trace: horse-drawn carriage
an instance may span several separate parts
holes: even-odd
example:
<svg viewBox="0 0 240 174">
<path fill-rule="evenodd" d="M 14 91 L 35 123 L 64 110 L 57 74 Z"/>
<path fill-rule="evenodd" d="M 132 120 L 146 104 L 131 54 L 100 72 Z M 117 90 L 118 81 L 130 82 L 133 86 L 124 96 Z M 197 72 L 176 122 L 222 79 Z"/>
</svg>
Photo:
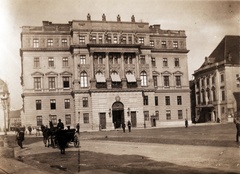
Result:
<svg viewBox="0 0 240 174">
<path fill-rule="evenodd" d="M 57 129 L 56 127 L 48 128 L 47 128 L 43 126 L 42 125 L 41 129 L 43 133 L 43 141 L 46 147 L 48 147 L 50 146 L 54 148 L 58 146 L 58 147 L 63 148 L 70 146 L 68 145 L 72 143 L 73 143 L 74 147 L 79 147 L 79 141 L 78 136 L 76 132 L 76 129 L 66 129 L 68 130 Z"/>
</svg>

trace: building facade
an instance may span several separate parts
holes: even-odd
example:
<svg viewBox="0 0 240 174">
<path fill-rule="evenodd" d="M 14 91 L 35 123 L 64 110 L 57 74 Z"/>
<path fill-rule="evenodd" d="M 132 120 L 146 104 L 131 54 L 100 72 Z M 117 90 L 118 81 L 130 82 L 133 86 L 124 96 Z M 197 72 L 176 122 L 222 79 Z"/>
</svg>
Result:
<svg viewBox="0 0 240 174">
<path fill-rule="evenodd" d="M 205 58 L 205 62 L 203 64 L 199 69 L 194 72 L 195 80 L 196 108 L 196 119 L 198 122 L 217 121 L 232 121 L 233 115 L 238 112 L 240 112 L 240 36 L 225 36 L 223 39 L 215 49 L 210 55 L 210 56 Z"/>
<path fill-rule="evenodd" d="M 48 124 L 51 119 L 56 124 L 58 118 L 62 119 L 65 124 L 73 127 L 79 122 L 81 130 L 88 130 L 111 129 L 120 127 L 123 122 L 131 121 L 133 127 L 147 127 L 174 124 L 181 122 L 186 118 L 190 118 L 190 94 L 188 76 L 186 37 L 185 31 L 179 30 L 162 30 L 159 25 L 152 25 L 142 22 L 136 22 L 133 15 L 130 22 L 123 22 L 118 14 L 116 21 L 107 21 L 105 15 L 102 16 L 102 20 L 96 21 L 91 20 L 91 16 L 88 13 L 87 20 L 74 20 L 66 24 L 54 24 L 50 22 L 44 21 L 43 26 L 37 27 L 23 27 L 21 35 L 21 40 L 22 78 L 24 111 L 22 117 L 23 124 L 27 126 L 32 125 Z"/>
</svg>

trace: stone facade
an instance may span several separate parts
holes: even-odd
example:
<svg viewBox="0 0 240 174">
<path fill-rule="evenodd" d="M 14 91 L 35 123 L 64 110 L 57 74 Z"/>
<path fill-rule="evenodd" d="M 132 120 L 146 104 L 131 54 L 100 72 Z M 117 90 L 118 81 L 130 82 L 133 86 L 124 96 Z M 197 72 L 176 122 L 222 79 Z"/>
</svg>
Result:
<svg viewBox="0 0 240 174">
<path fill-rule="evenodd" d="M 144 127 L 159 126 L 165 123 L 182 122 L 186 118 L 191 118 L 190 113 L 190 94 L 188 77 L 188 73 L 186 39 L 185 31 L 179 30 L 162 30 L 159 25 L 152 25 L 142 22 L 135 22 L 135 18 L 133 15 L 130 22 L 122 22 L 120 16 L 117 17 L 117 21 L 107 21 L 104 15 L 102 21 L 93 21 L 89 14 L 86 20 L 74 20 L 66 24 L 54 24 L 45 20 L 42 27 L 23 27 L 21 35 L 22 46 L 21 50 L 23 95 L 24 111 L 22 115 L 22 120 L 24 125 L 38 126 L 41 124 L 47 124 L 50 119 L 62 119 L 65 124 L 74 127 L 79 122 L 81 130 L 88 130 L 111 129 L 120 127 L 123 122 L 131 121 L 134 127 Z M 67 100 L 69 103 L 70 107 L 65 108 Z"/>
<path fill-rule="evenodd" d="M 196 108 L 196 121 L 200 122 L 215 121 L 232 121 L 234 114 L 240 113 L 240 62 L 240 36 L 225 36 L 210 56 L 205 58 L 205 62 L 203 64 L 199 69 L 194 72 L 195 80 Z"/>
</svg>

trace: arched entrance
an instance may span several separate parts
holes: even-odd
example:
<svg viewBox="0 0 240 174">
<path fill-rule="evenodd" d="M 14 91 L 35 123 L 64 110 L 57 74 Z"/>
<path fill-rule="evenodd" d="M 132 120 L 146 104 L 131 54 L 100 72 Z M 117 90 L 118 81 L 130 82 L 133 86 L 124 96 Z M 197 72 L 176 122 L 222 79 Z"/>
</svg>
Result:
<svg viewBox="0 0 240 174">
<path fill-rule="evenodd" d="M 124 106 L 121 102 L 117 101 L 118 102 L 113 103 L 112 108 L 112 120 L 114 124 L 115 128 L 120 128 L 122 123 L 124 122 Z"/>
</svg>

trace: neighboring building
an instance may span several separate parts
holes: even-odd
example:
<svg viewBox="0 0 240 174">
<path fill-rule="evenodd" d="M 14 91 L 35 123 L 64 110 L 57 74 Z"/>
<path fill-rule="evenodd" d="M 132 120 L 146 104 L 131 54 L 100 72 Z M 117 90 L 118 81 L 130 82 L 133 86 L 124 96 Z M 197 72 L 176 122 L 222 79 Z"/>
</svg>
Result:
<svg viewBox="0 0 240 174">
<path fill-rule="evenodd" d="M 2 80 L 0 78 L 0 131 L 4 131 L 5 130 L 4 127 L 6 126 L 7 130 L 9 128 L 8 126 L 9 121 L 8 116 L 10 105 L 10 99 L 9 94 L 10 96 L 7 84 Z"/>
<path fill-rule="evenodd" d="M 210 55 L 210 56 L 205 58 L 205 62 L 203 64 L 199 69 L 194 72 L 195 79 L 196 105 L 196 118 L 198 122 L 217 121 L 218 118 L 224 122 L 228 120 L 232 120 L 233 114 L 240 111 L 240 36 L 225 36 L 223 39 L 215 49 Z"/>
<path fill-rule="evenodd" d="M 9 129 L 13 131 L 16 129 L 14 128 L 20 127 L 22 126 L 21 121 L 21 110 L 12 110 L 14 111 L 10 111 L 9 114 Z"/>
<path fill-rule="evenodd" d="M 22 45 L 21 49 L 22 71 L 23 100 L 24 106 L 22 121 L 24 125 L 39 126 L 42 124 L 47 125 L 50 119 L 56 124 L 59 117 L 66 125 L 75 126 L 79 121 L 81 130 L 114 129 L 120 127 L 121 123 L 130 120 L 133 127 L 172 125 L 179 123 L 184 124 L 183 120 L 190 117 L 190 94 L 188 77 L 188 73 L 186 39 L 185 31 L 179 30 L 162 30 L 159 25 L 152 25 L 142 22 L 136 22 L 133 15 L 130 22 L 122 22 L 120 16 L 117 17 L 117 21 L 107 21 L 105 15 L 102 16 L 102 21 L 91 21 L 91 17 L 88 13 L 87 20 L 74 20 L 66 24 L 55 24 L 44 21 L 43 26 L 35 27 L 31 26 L 27 27 L 22 27 L 21 39 Z"/>
<path fill-rule="evenodd" d="M 191 110 L 191 119 L 193 123 L 196 123 L 196 119 L 195 121 L 196 115 L 196 108 L 195 110 L 196 106 L 196 102 L 195 87 L 195 82 L 194 80 L 190 80 L 189 84 L 191 92 L 190 96 Z"/>
</svg>

